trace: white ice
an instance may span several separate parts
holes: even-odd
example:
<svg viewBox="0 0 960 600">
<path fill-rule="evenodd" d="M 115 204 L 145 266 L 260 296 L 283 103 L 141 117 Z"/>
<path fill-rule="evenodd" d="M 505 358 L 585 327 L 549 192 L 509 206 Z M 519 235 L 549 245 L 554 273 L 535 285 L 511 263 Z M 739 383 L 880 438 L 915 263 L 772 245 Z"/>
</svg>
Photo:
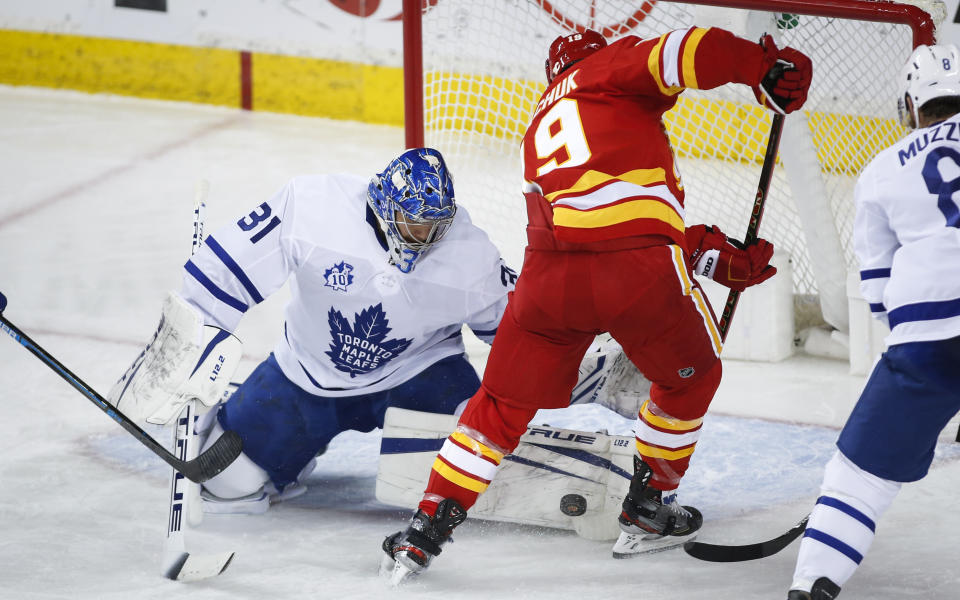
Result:
<svg viewBox="0 0 960 600">
<path fill-rule="evenodd" d="M 158 574 L 165 525 L 168 468 L 76 391 L 6 335 L 0 343 L 0 599 L 237 598 L 545 598 L 784 599 L 799 544 L 765 560 L 738 564 L 701 563 L 677 551 L 617 562 L 610 557 L 610 544 L 583 540 L 571 532 L 469 520 L 426 575 L 403 589 L 389 591 L 376 574 L 382 538 L 405 525 L 410 508 L 387 507 L 373 499 L 379 434 L 342 434 L 321 459 L 306 495 L 258 517 L 209 517 L 192 542 L 199 549 L 238 551 L 230 570 L 218 578 L 190 584 L 167 581 Z M 179 286 L 180 267 L 189 254 L 193 189 L 200 178 L 211 181 L 207 225 L 212 229 L 261 203 L 293 175 L 315 172 L 374 173 L 403 148 L 403 133 L 397 128 L 66 92 L 1 87 L 0 106 L 0 290 L 10 299 L 4 315 L 93 387 L 105 393 L 153 331 L 165 291 Z M 725 362 L 725 377 L 681 493 L 682 501 L 702 508 L 707 520 L 699 539 L 719 543 L 744 543 L 771 538 L 807 514 L 836 435 L 864 380 L 847 374 L 846 363 L 800 356 L 778 364 Z M 955 422 L 942 434 L 936 464 L 925 481 L 906 486 L 880 525 L 871 551 L 841 597 L 960 599 L 960 518 L 955 508 L 960 465 Z M 278 335 L 283 292 L 250 312 L 237 332 L 245 344 L 244 373 L 266 356 Z M 627 433 L 630 423 L 595 406 L 540 414 L 543 423 Z M 470 345 L 476 364 L 483 367 L 483 347 Z M 908 397 L 901 417 L 910 418 Z"/>
</svg>

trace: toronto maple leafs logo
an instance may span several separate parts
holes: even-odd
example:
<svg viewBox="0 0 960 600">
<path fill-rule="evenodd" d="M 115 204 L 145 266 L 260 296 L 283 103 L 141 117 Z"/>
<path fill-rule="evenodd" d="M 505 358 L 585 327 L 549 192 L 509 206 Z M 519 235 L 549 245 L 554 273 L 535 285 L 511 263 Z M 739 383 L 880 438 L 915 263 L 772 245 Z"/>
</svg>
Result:
<svg viewBox="0 0 960 600">
<path fill-rule="evenodd" d="M 343 261 L 324 271 L 325 287 L 330 287 L 335 290 L 346 291 L 348 286 L 353 283 L 352 266 Z"/>
<path fill-rule="evenodd" d="M 367 308 L 356 314 L 352 325 L 339 311 L 331 307 L 328 313 L 328 320 L 331 330 L 330 350 L 326 352 L 337 370 L 349 373 L 351 377 L 370 372 L 384 365 L 408 348 L 412 341 L 408 339 L 385 339 L 391 330 L 381 303 Z"/>
</svg>

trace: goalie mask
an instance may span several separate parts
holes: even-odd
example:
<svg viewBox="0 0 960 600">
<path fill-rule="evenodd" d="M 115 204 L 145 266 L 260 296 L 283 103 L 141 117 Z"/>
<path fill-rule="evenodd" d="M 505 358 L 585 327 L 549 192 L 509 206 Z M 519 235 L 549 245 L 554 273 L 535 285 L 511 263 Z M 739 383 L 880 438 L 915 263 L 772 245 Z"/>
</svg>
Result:
<svg viewBox="0 0 960 600">
<path fill-rule="evenodd" d="M 374 176 L 368 187 L 368 203 L 376 215 L 387 241 L 390 263 L 396 265 L 401 272 L 408 273 L 413 269 L 416 261 L 434 244 L 441 239 L 453 222 L 456 210 L 452 178 L 440 153 L 433 148 L 417 148 L 405 152 L 391 162 L 384 171 Z"/>
<path fill-rule="evenodd" d="M 898 81 L 901 92 L 898 99 L 898 112 L 901 124 L 907 127 L 917 127 L 919 123 L 919 111 L 925 103 L 936 98 L 960 95 L 960 53 L 954 44 L 928 46 L 922 45 L 917 47 L 901 70 Z M 906 97 L 911 99 L 912 106 L 907 106 Z"/>
<path fill-rule="evenodd" d="M 545 66 L 548 83 L 574 63 L 607 46 L 607 41 L 600 33 L 588 29 L 581 32 L 558 37 L 551 44 Z"/>
</svg>

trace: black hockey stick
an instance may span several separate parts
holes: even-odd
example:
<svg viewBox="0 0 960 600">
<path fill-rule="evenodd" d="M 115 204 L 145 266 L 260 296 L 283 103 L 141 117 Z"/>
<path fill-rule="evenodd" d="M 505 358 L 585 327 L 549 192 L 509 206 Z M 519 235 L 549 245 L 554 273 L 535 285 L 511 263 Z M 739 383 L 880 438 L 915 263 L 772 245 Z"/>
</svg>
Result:
<svg viewBox="0 0 960 600">
<path fill-rule="evenodd" d="M 242 442 L 239 435 L 231 431 L 226 432 L 206 451 L 193 460 L 185 461 L 178 458 L 155 440 L 88 385 L 81 380 L 6 318 L 2 313 L 7 303 L 6 297 L 0 292 L 0 327 L 31 353 L 38 357 L 49 367 L 80 392 L 150 450 L 189 479 L 198 483 L 208 480 L 222 471 L 238 457 L 242 449 Z"/>
<path fill-rule="evenodd" d="M 758 238 L 758 230 L 763 214 L 776 162 L 784 121 L 784 115 L 777 113 L 773 118 L 762 167 L 757 191 L 743 245 L 753 244 Z M 726 338 L 741 292 L 730 289 L 718 326 L 722 341 Z"/>
<path fill-rule="evenodd" d="M 717 545 L 698 542 L 687 542 L 684 546 L 684 550 L 691 556 L 704 561 L 717 562 L 739 562 L 764 558 L 777 553 L 791 543 L 805 531 L 809 516 L 807 515 L 791 529 L 775 538 L 762 542 L 736 546 L 730 545 Z"/>
<path fill-rule="evenodd" d="M 690 555 L 698 559 L 715 562 L 735 562 L 766 557 L 780 551 L 804 531 L 806 524 L 807 516 L 800 523 L 789 531 L 774 539 L 758 543 L 738 546 L 716 545 L 699 542 L 686 542 L 683 549 Z M 776 113 L 773 118 L 755 199 L 743 245 L 754 243 L 758 238 L 758 230 L 763 214 L 771 183 L 784 123 L 784 116 Z M 731 288 L 718 326 L 722 340 L 725 340 L 741 293 Z"/>
</svg>

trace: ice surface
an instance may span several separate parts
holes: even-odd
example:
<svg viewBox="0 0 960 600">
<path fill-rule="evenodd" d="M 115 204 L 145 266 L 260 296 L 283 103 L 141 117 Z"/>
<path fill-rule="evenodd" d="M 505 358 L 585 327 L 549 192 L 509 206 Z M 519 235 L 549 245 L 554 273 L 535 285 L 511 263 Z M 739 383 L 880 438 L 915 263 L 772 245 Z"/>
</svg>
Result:
<svg viewBox="0 0 960 600">
<path fill-rule="evenodd" d="M 582 540 L 571 532 L 468 520 L 428 573 L 401 590 L 388 590 L 376 574 L 382 537 L 404 526 L 409 512 L 373 500 L 379 433 L 348 433 L 337 438 L 322 458 L 305 495 L 257 517 L 209 517 L 190 542 L 198 551 L 237 550 L 231 569 L 216 579 L 188 584 L 167 581 L 158 574 L 166 518 L 167 468 L 38 360 L 5 336 L 0 342 L 0 598 L 145 599 L 380 598 L 567 598 L 752 599 L 785 597 L 799 544 L 763 561 L 729 565 L 702 563 L 676 551 L 618 562 L 610 558 L 610 544 Z M 105 393 L 153 331 L 165 291 L 179 286 L 180 267 L 189 255 L 194 185 L 201 178 L 211 181 L 207 230 L 261 203 L 293 175 L 314 172 L 374 173 L 402 148 L 403 133 L 396 128 L 54 91 L 0 87 L 0 289 L 10 300 L 4 314 L 88 383 Z M 701 541 L 742 543 L 767 539 L 786 530 L 809 510 L 837 432 L 864 381 L 848 374 L 844 363 L 799 356 L 778 364 L 725 362 L 725 377 L 680 494 L 684 502 L 701 507 L 707 519 Z M 954 508 L 960 469 L 960 444 L 951 443 L 955 423 L 942 435 L 936 464 L 926 480 L 906 486 L 880 525 L 875 545 L 841 597 L 958 599 L 960 518 Z M 268 353 L 279 332 L 284 292 L 250 311 L 237 333 L 246 344 L 242 375 Z M 628 434 L 631 423 L 597 406 L 542 412 L 536 419 L 558 426 Z M 471 344 L 472 359 L 482 368 L 483 345 Z"/>
</svg>

